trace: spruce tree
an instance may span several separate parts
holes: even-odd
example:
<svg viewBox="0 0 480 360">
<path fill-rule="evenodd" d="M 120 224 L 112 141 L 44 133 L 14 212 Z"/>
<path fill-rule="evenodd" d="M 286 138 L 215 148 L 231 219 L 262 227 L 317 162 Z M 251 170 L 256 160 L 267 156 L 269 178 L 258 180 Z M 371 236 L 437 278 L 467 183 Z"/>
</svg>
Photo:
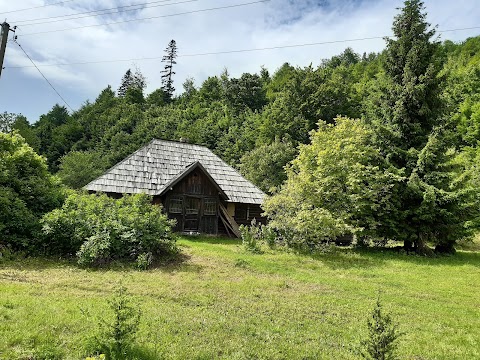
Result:
<svg viewBox="0 0 480 360">
<path fill-rule="evenodd" d="M 118 88 L 117 92 L 118 96 L 123 97 L 125 96 L 128 89 L 132 86 L 133 82 L 133 75 L 131 69 L 128 69 L 122 78 L 120 87 Z"/>
<path fill-rule="evenodd" d="M 406 250 L 415 250 L 420 253 L 430 252 L 426 245 L 427 241 L 435 243 L 442 251 L 452 251 L 455 240 L 463 235 L 464 223 L 468 218 L 470 213 L 467 208 L 468 194 L 457 179 L 460 170 L 451 163 L 451 146 L 448 125 L 440 99 L 441 79 L 439 72 L 441 66 L 438 56 L 439 42 L 434 39 L 435 31 L 426 20 L 426 14 L 423 2 L 419 0 L 406 0 L 400 12 L 395 18 L 393 25 L 394 39 L 387 39 L 385 70 L 387 85 L 381 103 L 380 115 L 374 122 L 377 135 L 377 141 L 388 163 L 402 173 L 404 178 L 395 189 L 394 224 L 385 235 L 404 242 Z"/>
<path fill-rule="evenodd" d="M 129 89 L 134 87 L 142 92 L 142 95 L 146 85 L 146 78 L 137 67 L 134 74 L 129 68 L 126 72 L 122 79 L 121 84 L 117 92 L 118 96 L 125 97 Z"/>
<path fill-rule="evenodd" d="M 173 71 L 173 67 L 176 63 L 175 59 L 177 56 L 177 46 L 175 40 L 171 40 L 165 50 L 166 54 L 162 59 L 165 64 L 164 70 L 161 71 L 162 75 L 162 85 L 161 89 L 165 92 L 169 101 L 172 99 L 175 89 L 173 85 L 173 75 L 176 73 Z"/>
</svg>

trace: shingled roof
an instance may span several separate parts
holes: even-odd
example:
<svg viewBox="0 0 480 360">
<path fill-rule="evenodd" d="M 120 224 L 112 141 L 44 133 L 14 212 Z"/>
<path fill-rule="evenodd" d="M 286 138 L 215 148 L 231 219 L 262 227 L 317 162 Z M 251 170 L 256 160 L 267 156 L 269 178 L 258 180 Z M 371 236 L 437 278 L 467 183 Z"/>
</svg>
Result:
<svg viewBox="0 0 480 360">
<path fill-rule="evenodd" d="M 149 143 L 126 158 L 111 168 L 103 175 L 89 183 L 85 188 L 90 191 L 116 193 L 146 193 L 150 195 L 159 195 L 166 191 L 170 184 L 190 167 L 197 162 L 201 164 L 227 196 L 229 202 L 253 204 L 262 204 L 265 194 L 254 185 L 243 177 L 233 168 L 227 164 L 206 147 L 192 144 L 154 139 Z"/>
</svg>

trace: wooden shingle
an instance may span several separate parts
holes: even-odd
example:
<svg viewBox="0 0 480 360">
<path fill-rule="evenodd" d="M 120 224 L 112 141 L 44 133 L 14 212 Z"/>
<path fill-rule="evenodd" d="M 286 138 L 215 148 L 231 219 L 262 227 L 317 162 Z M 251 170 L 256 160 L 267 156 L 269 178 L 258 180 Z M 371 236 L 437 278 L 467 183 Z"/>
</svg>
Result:
<svg viewBox="0 0 480 360">
<path fill-rule="evenodd" d="M 178 142 L 154 139 L 149 143 L 112 167 L 105 173 L 85 186 L 86 190 L 116 193 L 146 193 L 150 195 L 158 195 L 164 191 L 169 183 L 180 174 L 184 172 L 187 167 L 196 162 L 201 164 L 229 198 L 229 202 L 253 204 L 261 204 L 265 196 L 263 192 L 242 176 L 233 168 L 227 164 L 210 150 L 203 146 Z"/>
</svg>

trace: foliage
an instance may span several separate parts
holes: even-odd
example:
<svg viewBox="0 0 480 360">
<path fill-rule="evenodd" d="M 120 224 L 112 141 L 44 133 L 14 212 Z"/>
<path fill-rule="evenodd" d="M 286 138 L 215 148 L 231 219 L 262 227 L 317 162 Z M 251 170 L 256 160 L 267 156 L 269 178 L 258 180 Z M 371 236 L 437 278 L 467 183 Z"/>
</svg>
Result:
<svg viewBox="0 0 480 360">
<path fill-rule="evenodd" d="M 92 151 L 72 151 L 65 155 L 61 158 L 58 175 L 64 184 L 74 189 L 79 189 L 81 188 L 102 174 L 107 167 L 107 163 L 100 153 Z"/>
<path fill-rule="evenodd" d="M 0 133 L 0 231 L 2 235 L 1 241 L 16 250 L 22 250 L 39 251 L 38 245 L 34 240 L 36 233 L 40 228 L 39 220 L 42 215 L 60 205 L 63 199 L 62 191 L 57 181 L 48 172 L 45 160 L 35 153 L 33 149 L 27 145 L 24 139 L 17 134 L 10 134 Z"/>
<path fill-rule="evenodd" d="M 34 124 L 34 130 L 39 140 L 39 153 L 46 157 L 49 169 L 53 172 L 57 172 L 61 156 L 66 154 L 81 137 L 82 130 L 81 126 L 76 119 L 70 116 L 67 109 L 63 106 L 56 104 L 46 115 L 42 115 L 37 123 Z"/>
<path fill-rule="evenodd" d="M 6 112 L 0 113 L 0 132 L 7 133 L 11 132 L 14 128 L 14 124 L 16 120 L 17 116 L 17 115 L 13 113 L 9 113 L 5 111 Z"/>
<path fill-rule="evenodd" d="M 390 314 L 384 313 L 380 301 L 380 297 L 378 297 L 370 318 L 367 323 L 368 331 L 368 338 L 362 342 L 364 349 L 362 356 L 367 359 L 378 360 L 392 360 L 397 359 L 396 353 L 396 341 L 400 335 L 398 331 L 398 325 L 393 322 Z"/>
<path fill-rule="evenodd" d="M 293 143 L 283 142 L 276 140 L 271 144 L 258 146 L 244 155 L 241 159 L 240 168 L 242 175 L 255 184 L 263 191 L 271 193 L 274 189 L 279 187 L 287 178 L 284 168 L 297 155 L 297 151 Z"/>
<path fill-rule="evenodd" d="M 319 123 L 319 129 L 311 134 L 311 144 L 301 146 L 299 155 L 287 169 L 287 180 L 277 193 L 265 201 L 264 208 L 271 221 L 270 226 L 278 230 L 290 246 L 300 246 L 315 247 L 325 241 L 333 241 L 339 236 L 352 233 L 362 236 L 377 236 L 383 227 L 388 226 L 391 218 L 395 216 L 395 209 L 391 207 L 392 190 L 397 182 L 402 180 L 401 173 L 392 172 L 386 165 L 380 153 L 372 142 L 373 131 L 360 120 L 354 120 L 346 118 L 336 118 L 336 125 Z"/>
<path fill-rule="evenodd" d="M 253 219 L 250 226 L 241 225 L 240 228 L 242 243 L 245 249 L 250 252 L 258 254 L 262 253 L 262 244 L 265 244 L 272 248 L 276 245 L 277 235 L 274 229 L 270 226 L 259 223 L 257 225 L 256 219 Z"/>
<path fill-rule="evenodd" d="M 89 356 L 84 359 L 86 360 L 105 360 L 106 358 L 105 354 L 101 354 L 97 356 Z"/>
<path fill-rule="evenodd" d="M 464 223 L 475 215 L 471 206 L 472 189 L 465 188 L 464 183 L 458 180 L 462 172 L 462 166 L 452 166 L 452 138 L 451 129 L 444 116 L 445 109 L 442 105 L 440 94 L 442 79 L 439 75 L 441 63 L 438 55 L 440 44 L 431 40 L 435 32 L 426 21 L 426 15 L 423 2 L 419 0 L 407 0 L 393 22 L 393 32 L 396 39 L 388 39 L 385 62 L 385 92 L 380 96 L 377 117 L 371 118 L 376 134 L 376 142 L 390 165 L 403 172 L 406 180 L 397 184 L 395 193 L 397 197 L 392 205 L 397 209 L 390 228 L 385 228 L 384 236 L 404 241 L 405 247 L 409 251 L 413 246 L 418 253 L 429 253 L 426 242 L 431 241 L 438 246 L 438 250 L 451 251 L 456 240 L 466 235 Z"/>
<path fill-rule="evenodd" d="M 107 355 L 108 359 L 117 360 L 130 359 L 129 353 L 134 343 L 137 331 L 139 327 L 141 314 L 137 304 L 134 303 L 132 298 L 127 292 L 127 288 L 121 285 L 115 290 L 113 297 L 109 301 L 110 309 L 113 313 L 109 320 L 104 318 L 99 320 L 99 325 L 101 332 L 97 340 L 101 351 Z"/>
<path fill-rule="evenodd" d="M 121 84 L 117 92 L 118 96 L 125 97 L 130 89 L 138 89 L 142 94 L 147 84 L 145 76 L 141 72 L 137 67 L 134 74 L 131 70 L 132 69 L 128 69 L 122 79 Z"/>
<path fill-rule="evenodd" d="M 175 251 L 175 241 L 172 237 L 171 230 L 171 223 L 161 211 L 159 207 L 151 204 L 151 197 L 142 194 L 134 195 L 127 195 L 117 200 L 104 195 L 88 195 L 72 193 L 67 199 L 61 209 L 57 209 L 45 215 L 42 220 L 45 246 L 50 253 L 68 255 L 76 254 L 80 265 L 105 265 L 113 260 L 137 261 L 138 266 L 145 267 L 150 265 L 153 260 L 164 254 Z"/>
<path fill-rule="evenodd" d="M 225 94 L 226 102 L 236 111 L 240 112 L 243 110 L 249 109 L 253 111 L 260 111 L 266 103 L 266 96 L 263 84 L 262 78 L 256 74 L 245 73 L 238 79 L 228 79 L 225 83 Z"/>
</svg>

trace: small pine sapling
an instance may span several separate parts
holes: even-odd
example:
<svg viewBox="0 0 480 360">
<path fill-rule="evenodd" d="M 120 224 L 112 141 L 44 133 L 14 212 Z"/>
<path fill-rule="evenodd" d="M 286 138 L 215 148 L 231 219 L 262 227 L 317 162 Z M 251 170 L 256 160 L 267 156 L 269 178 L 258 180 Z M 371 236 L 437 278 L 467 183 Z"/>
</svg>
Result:
<svg viewBox="0 0 480 360">
<path fill-rule="evenodd" d="M 113 359 L 124 359 L 128 358 L 127 354 L 131 348 L 135 339 L 135 336 L 139 326 L 141 311 L 136 308 L 127 292 L 127 289 L 123 286 L 119 286 L 115 291 L 114 295 L 109 302 L 110 309 L 113 311 L 113 319 L 109 320 L 101 319 L 99 325 L 102 330 L 102 334 L 99 340 L 106 353 Z"/>
<path fill-rule="evenodd" d="M 396 352 L 396 341 L 401 334 L 398 331 L 398 325 L 394 322 L 389 314 L 384 312 L 380 300 L 380 296 L 377 297 L 376 304 L 367 323 L 368 331 L 368 338 L 361 342 L 363 349 L 362 353 L 363 358 L 375 360 L 392 360 L 397 359 L 395 352 Z"/>
</svg>

